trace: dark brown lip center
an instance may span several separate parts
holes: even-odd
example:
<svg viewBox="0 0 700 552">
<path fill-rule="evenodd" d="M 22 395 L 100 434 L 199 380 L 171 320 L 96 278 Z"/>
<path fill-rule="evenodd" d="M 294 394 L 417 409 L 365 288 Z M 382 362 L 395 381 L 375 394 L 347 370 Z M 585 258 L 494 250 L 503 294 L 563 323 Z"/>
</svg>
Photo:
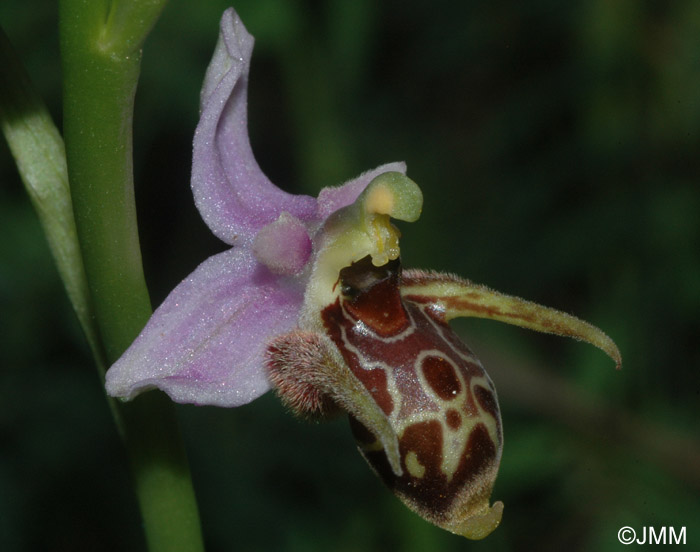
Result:
<svg viewBox="0 0 700 552">
<path fill-rule="evenodd" d="M 344 268 L 340 271 L 340 277 L 341 289 L 343 294 L 347 300 L 352 300 L 360 294 L 368 293 L 373 287 L 390 279 L 395 279 L 397 284 L 401 268 L 400 259 L 390 261 L 382 266 L 374 266 L 369 255 L 353 263 L 349 266 Z"/>
</svg>

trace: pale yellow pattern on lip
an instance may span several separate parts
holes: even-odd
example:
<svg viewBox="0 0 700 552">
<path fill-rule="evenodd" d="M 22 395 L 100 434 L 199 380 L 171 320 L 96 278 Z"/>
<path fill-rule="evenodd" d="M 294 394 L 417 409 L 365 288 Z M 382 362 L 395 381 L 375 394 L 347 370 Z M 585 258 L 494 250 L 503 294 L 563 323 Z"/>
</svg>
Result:
<svg viewBox="0 0 700 552">
<path fill-rule="evenodd" d="M 424 476 L 426 469 L 419 461 L 417 455 L 414 451 L 411 451 L 406 454 L 405 460 L 405 464 L 408 471 L 410 475 L 417 478 L 421 478 Z"/>
</svg>

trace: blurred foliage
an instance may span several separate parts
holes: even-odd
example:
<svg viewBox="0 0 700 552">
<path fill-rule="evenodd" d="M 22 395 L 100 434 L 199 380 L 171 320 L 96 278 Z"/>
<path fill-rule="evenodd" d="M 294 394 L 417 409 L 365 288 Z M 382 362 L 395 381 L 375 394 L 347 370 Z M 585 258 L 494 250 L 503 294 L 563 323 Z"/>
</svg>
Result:
<svg viewBox="0 0 700 552">
<path fill-rule="evenodd" d="M 251 79 L 250 112 L 252 139 L 260 164 L 276 183 L 290 191 L 312 193 L 387 161 L 404 160 L 427 197 L 421 221 L 403 227 L 404 264 L 453 271 L 498 289 L 576 313 L 607 330 L 622 349 L 625 365 L 617 374 L 603 354 L 579 344 L 481 321 L 462 321 L 457 325 L 481 356 L 500 390 L 506 439 L 502 469 L 493 497 L 506 503 L 503 525 L 482 543 L 469 543 L 422 522 L 385 490 L 362 461 L 343 420 L 315 427 L 290 417 L 271 394 L 237 410 L 180 407 L 209 550 L 367 551 L 374 550 L 618 550 L 617 531 L 621 526 L 687 527 L 688 544 L 700 547 L 700 447 L 697 436 L 700 395 L 698 328 L 700 299 L 700 3 L 627 0 L 560 3 L 554 0 L 513 1 L 419 2 L 240 0 L 235 6 L 257 40 Z M 0 543 L 3 551 L 143 550 L 138 516 L 121 447 L 88 352 L 5 144 L 0 150 Z M 227 2 L 172 0 L 146 45 L 135 118 L 136 182 L 145 266 L 155 305 L 205 257 L 225 247 L 210 234 L 194 208 L 188 186 L 192 134 L 197 120 L 198 92 Z M 55 1 L 3 0 L 0 20 L 60 125 L 60 72 Z"/>
</svg>

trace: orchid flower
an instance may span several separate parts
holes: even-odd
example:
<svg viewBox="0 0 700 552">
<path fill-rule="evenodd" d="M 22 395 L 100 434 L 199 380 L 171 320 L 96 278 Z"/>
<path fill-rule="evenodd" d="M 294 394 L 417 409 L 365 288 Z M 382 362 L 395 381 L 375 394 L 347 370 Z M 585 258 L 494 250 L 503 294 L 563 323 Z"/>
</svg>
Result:
<svg viewBox="0 0 700 552">
<path fill-rule="evenodd" d="M 283 402 L 299 416 L 322 418 L 347 412 L 358 447 L 373 469 L 407 506 L 436 525 L 475 540 L 486 536 L 500 523 L 503 503 L 488 503 L 502 453 L 502 428 L 495 388 L 478 359 L 450 328 L 448 321 L 459 316 L 490 318 L 528 328 L 586 340 L 607 352 L 620 365 L 620 355 L 614 343 L 600 330 L 567 314 L 493 291 L 452 275 L 400 268 L 399 232 L 389 218 L 413 222 L 422 210 L 422 190 L 406 176 L 404 163 L 387 163 L 340 186 L 322 190 L 317 198 L 285 193 L 267 179 L 254 159 L 247 133 L 247 83 L 253 40 L 232 8 L 223 14 L 218 42 L 201 92 L 201 118 L 194 137 L 192 183 L 195 202 L 207 226 L 232 248 L 206 260 L 167 296 L 133 344 L 106 374 L 108 394 L 128 400 L 151 387 L 161 389 L 176 402 L 231 407 L 248 403 L 274 387 Z"/>
</svg>

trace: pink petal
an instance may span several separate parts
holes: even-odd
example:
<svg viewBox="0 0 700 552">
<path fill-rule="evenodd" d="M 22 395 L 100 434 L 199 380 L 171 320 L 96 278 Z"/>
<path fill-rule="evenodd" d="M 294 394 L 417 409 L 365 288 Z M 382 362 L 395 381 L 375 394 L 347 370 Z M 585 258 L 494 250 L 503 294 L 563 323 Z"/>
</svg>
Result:
<svg viewBox="0 0 700 552">
<path fill-rule="evenodd" d="M 257 260 L 266 266 L 273 272 L 277 274 L 293 275 L 298 274 L 304 269 L 311 255 L 312 243 L 306 228 L 302 222 L 284 211 L 277 220 L 262 228 L 253 241 L 252 250 Z"/>
<path fill-rule="evenodd" d="M 228 244 L 248 244 L 259 229 L 277 219 L 283 210 L 302 220 L 309 220 L 316 215 L 316 200 L 309 196 L 287 194 L 279 189 L 263 174 L 252 153 L 247 130 L 247 95 L 248 75 L 254 40 L 245 28 L 234 10 L 229 8 L 223 15 L 220 26 L 220 34 L 215 52 L 206 74 L 201 97 L 201 117 L 194 137 L 193 165 L 191 182 L 196 204 L 203 218 L 214 234 Z"/>
<path fill-rule="evenodd" d="M 232 407 L 248 403 L 270 389 L 263 367 L 263 355 L 267 342 L 274 336 L 291 330 L 296 324 L 303 295 L 303 286 L 276 276 L 257 262 L 249 250 L 236 248 L 212 257 L 200 265 L 191 275 L 175 288 L 153 315 L 141 334 L 124 354 L 107 372 L 106 387 L 110 395 L 128 399 L 149 388 L 158 388 L 166 392 L 175 402 Z"/>
<path fill-rule="evenodd" d="M 378 167 L 372 170 L 363 173 L 358 177 L 345 183 L 341 186 L 324 188 L 319 194 L 318 199 L 318 216 L 322 219 L 326 218 L 335 211 L 353 203 L 361 193 L 374 178 L 386 172 L 395 172 L 406 173 L 406 164 L 403 162 L 393 162 Z"/>
</svg>

